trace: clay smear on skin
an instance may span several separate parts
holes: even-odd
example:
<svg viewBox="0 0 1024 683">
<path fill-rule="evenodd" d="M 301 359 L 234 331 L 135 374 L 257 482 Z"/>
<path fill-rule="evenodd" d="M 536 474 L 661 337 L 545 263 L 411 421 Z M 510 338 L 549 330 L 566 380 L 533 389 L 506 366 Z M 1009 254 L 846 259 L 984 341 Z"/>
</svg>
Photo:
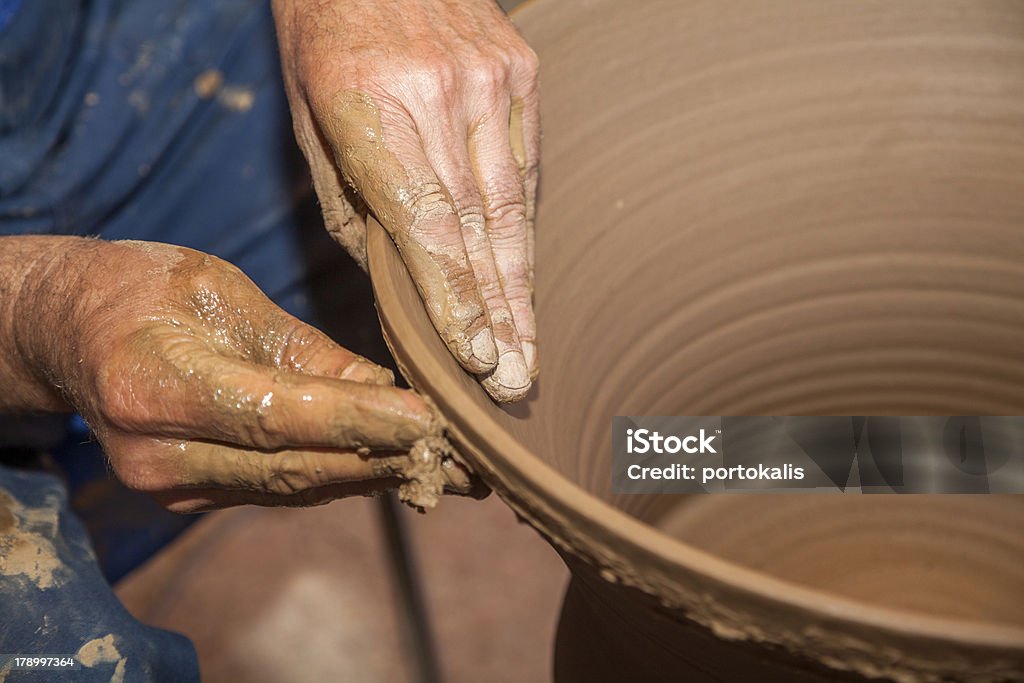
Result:
<svg viewBox="0 0 1024 683">
<path fill-rule="evenodd" d="M 167 280 L 169 289 L 190 292 L 186 307 L 195 320 L 182 319 L 180 312 L 156 311 L 149 316 L 155 324 L 130 340 L 138 347 L 134 355 L 144 357 L 159 348 L 187 348 L 175 342 L 194 338 L 197 350 L 208 345 L 224 355 L 267 367 L 276 367 L 301 373 L 298 360 L 283 356 L 288 341 L 270 331 L 281 329 L 280 321 L 265 318 L 263 307 L 238 306 L 235 301 L 243 301 L 257 291 L 239 272 L 236 278 L 227 277 L 216 283 L 203 282 L 212 257 L 182 249 L 172 264 L 163 269 L 156 269 L 151 273 Z M 224 387 L 219 385 L 217 377 L 224 372 L 218 358 L 210 358 L 208 354 L 183 352 L 171 357 L 161 357 L 145 370 L 153 376 L 144 378 L 146 382 L 173 387 L 196 396 L 210 414 L 219 415 L 225 424 L 248 424 L 257 431 L 264 413 L 273 403 L 273 393 L 248 389 L 244 386 Z M 369 433 L 359 416 L 338 413 L 333 427 L 339 442 L 373 445 L 414 440 L 417 433 L 405 414 L 395 413 L 393 422 L 378 421 L 380 429 Z M 390 379 L 390 374 L 380 367 L 378 379 Z"/>
<path fill-rule="evenodd" d="M 59 500 L 47 498 L 47 506 L 40 508 L 29 508 L 10 497 L 7 493 L 0 491 L 0 576 L 13 577 L 24 577 L 40 589 L 47 589 L 59 586 L 62 580 L 61 574 L 64 567 L 49 537 L 56 536 L 59 520 Z"/>
<path fill-rule="evenodd" d="M 266 331 L 278 329 L 280 321 L 267 320 L 261 307 L 240 307 L 233 302 L 253 292 L 240 274 L 233 280 L 229 274 L 217 284 L 204 281 L 213 257 L 188 250 L 125 241 L 123 245 L 151 253 L 159 264 L 149 274 L 167 281 L 169 289 L 190 292 L 185 310 L 193 320 L 181 319 L 181 312 L 156 312 L 150 316 L 156 326 L 148 333 L 138 335 L 131 341 L 139 346 L 136 355 L 142 356 L 169 341 L 153 334 L 195 339 L 199 347 L 209 345 L 225 355 L 257 364 L 302 372 L 299 359 L 284 356 L 286 346 L 302 342 L 281 339 Z M 366 431 L 365 421 L 358 415 L 338 414 L 334 428 L 340 441 L 364 444 L 359 454 L 372 462 L 375 475 L 401 477 L 400 498 L 417 509 L 434 508 L 444 490 L 468 495 L 474 488 L 467 471 L 443 436 L 444 423 L 435 407 L 430 406 L 431 419 L 426 428 L 429 437 L 415 439 L 422 432 L 409 424 L 407 415 L 397 412 L 389 423 L 380 422 L 373 432 Z M 255 430 L 275 399 L 273 392 L 248 390 L 244 387 L 226 388 L 218 385 L 216 378 L 222 371 L 218 360 L 186 353 L 166 358 L 162 356 L 147 371 L 159 376 L 145 379 L 200 397 L 206 411 L 220 416 L 225 423 L 251 423 Z M 187 442 L 178 443 L 174 456 L 185 482 L 222 482 L 236 480 L 238 462 L 229 458 L 204 460 L 202 471 L 191 471 Z M 359 358 L 339 374 L 343 378 L 358 372 L 364 377 L 372 374 L 379 384 L 394 384 L 391 372 Z M 370 448 L 378 444 L 411 443 L 410 453 L 390 456 L 372 455 Z M 309 471 L 307 489 L 320 484 L 315 472 Z M 337 457 L 358 457 L 354 452 L 339 453 Z M 230 296 L 237 290 L 240 297 Z"/>
<path fill-rule="evenodd" d="M 513 97 L 511 103 L 509 129 L 510 146 L 522 179 L 525 184 L 529 161 L 526 145 L 526 138 L 523 123 L 523 114 L 525 103 L 521 97 Z M 531 185 L 526 185 L 525 210 L 525 218 L 527 229 L 527 268 L 529 291 L 532 298 L 534 291 L 534 271 L 535 235 L 536 201 L 535 187 L 531 192 Z M 536 379 L 536 369 L 530 379 Z M 529 341 L 535 343 L 534 339 Z"/>
<path fill-rule="evenodd" d="M 471 494 L 474 487 L 466 466 L 459 458 L 454 448 L 448 440 L 441 436 L 430 436 L 417 441 L 408 455 L 374 458 L 374 469 L 378 476 L 398 476 L 404 480 L 399 487 L 399 497 L 401 501 L 416 509 L 423 511 L 436 507 L 445 491 L 465 495 Z"/>
<path fill-rule="evenodd" d="M 489 395 L 496 400 L 503 403 L 515 402 L 525 397 L 531 386 L 530 375 L 523 349 L 524 349 L 511 309 L 506 306 L 498 306 L 489 309 L 490 320 L 494 335 L 499 361 L 495 369 L 481 379 L 481 383 Z M 471 134 L 468 144 L 470 157 L 477 177 L 483 177 L 483 171 L 476 162 L 480 158 L 475 138 Z M 510 255 L 506 261 L 507 265 L 526 271 L 525 254 L 523 258 L 513 263 Z M 483 232 L 486 230 L 485 218 L 481 215 L 471 230 Z M 503 293 L 505 290 L 505 281 L 502 271 L 497 268 L 495 274 Z"/>
<path fill-rule="evenodd" d="M 516 401 L 524 397 L 530 386 L 529 382 L 514 387 L 508 377 L 521 374 L 529 379 L 529 374 L 525 360 L 517 347 L 502 341 L 504 339 L 513 339 L 516 344 L 521 344 L 512 316 L 508 311 L 500 311 L 492 317 L 492 325 L 495 331 L 496 342 L 499 357 L 503 359 L 503 364 L 493 372 L 482 378 L 481 383 L 487 391 L 495 400 L 505 403 Z M 508 369 L 516 368 L 515 372 Z"/>
<path fill-rule="evenodd" d="M 446 190 L 434 180 L 412 179 L 404 166 L 385 144 L 379 111 L 369 96 L 357 91 L 344 91 L 333 101 L 331 115 L 320 119 L 335 127 L 330 138 L 340 142 L 338 164 L 351 175 L 365 180 L 359 189 L 367 203 L 392 236 L 410 270 L 416 274 L 416 283 L 431 318 L 446 343 L 466 365 L 479 372 L 489 371 L 497 359 L 485 309 L 475 303 L 466 301 L 461 292 L 473 291 L 476 282 L 451 280 L 447 274 L 454 272 L 473 273 L 461 244 L 444 251 L 425 246 L 414 232 L 415 226 L 452 211 L 451 199 Z M 415 201 L 424 196 L 437 196 L 437 201 Z"/>
</svg>

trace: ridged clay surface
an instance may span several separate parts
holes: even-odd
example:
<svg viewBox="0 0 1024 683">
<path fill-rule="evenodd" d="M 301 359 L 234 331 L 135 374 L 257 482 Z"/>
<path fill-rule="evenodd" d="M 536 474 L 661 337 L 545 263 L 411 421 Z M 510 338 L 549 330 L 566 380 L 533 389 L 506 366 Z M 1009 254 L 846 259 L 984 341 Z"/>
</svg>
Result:
<svg viewBox="0 0 1024 683">
<path fill-rule="evenodd" d="M 621 628 L 618 654 L 629 652 L 631 621 L 659 625 L 664 672 L 691 673 L 695 655 L 683 646 L 689 628 L 758 652 L 762 666 L 790 672 L 802 664 L 901 681 L 1014 680 L 1024 669 L 1024 513 L 1020 496 L 919 496 L 879 499 L 808 496 L 715 497 L 613 496 L 610 491 L 608 430 L 611 416 L 634 414 L 1024 414 L 1024 5 L 1010 0 L 819 3 L 533 0 L 515 18 L 542 60 L 544 147 L 536 249 L 536 292 L 541 374 L 528 401 L 503 411 L 459 368 L 435 334 L 391 241 L 377 228 L 369 236 L 369 260 L 383 325 L 405 376 L 439 405 L 458 448 L 492 487 L 568 558 L 589 617 Z M 584 679 L 588 672 L 566 647 L 557 666 L 563 680 Z M 567 608 L 566 643 L 583 632 Z"/>
</svg>

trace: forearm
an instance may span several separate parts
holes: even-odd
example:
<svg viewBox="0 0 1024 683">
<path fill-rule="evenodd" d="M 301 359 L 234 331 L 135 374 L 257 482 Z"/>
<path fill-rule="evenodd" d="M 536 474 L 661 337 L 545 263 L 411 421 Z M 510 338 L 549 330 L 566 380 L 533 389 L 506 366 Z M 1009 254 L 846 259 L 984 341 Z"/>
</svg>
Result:
<svg viewBox="0 0 1024 683">
<path fill-rule="evenodd" d="M 86 301 L 77 283 L 102 242 L 83 238 L 60 236 L 20 236 L 16 237 L 0 237 L 0 413 L 17 413 L 47 411 L 67 411 L 71 409 L 63 389 L 66 374 L 73 365 L 77 346 L 76 322 Z"/>
</svg>

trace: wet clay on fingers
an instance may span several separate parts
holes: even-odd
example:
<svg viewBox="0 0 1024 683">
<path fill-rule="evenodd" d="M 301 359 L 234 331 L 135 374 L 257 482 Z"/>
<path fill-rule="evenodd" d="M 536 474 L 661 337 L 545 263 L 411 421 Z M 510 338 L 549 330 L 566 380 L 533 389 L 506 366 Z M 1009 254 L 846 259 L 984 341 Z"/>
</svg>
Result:
<svg viewBox="0 0 1024 683">
<path fill-rule="evenodd" d="M 257 434 L 265 429 L 273 416 L 293 420 L 298 416 L 280 416 L 284 394 L 298 395 L 303 410 L 320 409 L 344 390 L 340 383 L 330 386 L 339 391 L 326 394 L 316 376 L 356 382 L 348 391 L 370 396 L 394 382 L 389 370 L 335 347 L 318 331 L 298 324 L 264 297 L 240 271 L 208 255 L 181 248 L 175 258 L 158 260 L 148 275 L 181 300 L 169 298 L 166 309 L 151 306 L 137 314 L 151 322 L 127 338 L 124 358 L 153 360 L 127 369 L 113 363 L 106 368 L 105 384 L 136 386 L 143 382 L 157 384 L 166 392 L 179 392 L 200 403 L 207 419 L 224 426 L 223 440 L 230 441 L 232 433 L 243 428 Z M 440 433 L 440 420 L 435 414 L 416 421 L 403 404 L 382 404 L 371 416 L 356 408 L 331 410 L 326 417 L 322 444 L 265 443 L 267 448 L 298 445 L 377 447 L 398 443 L 410 447 L 424 433 Z M 174 247 L 136 242 L 120 242 L 124 246 L 146 252 L 166 252 Z M 246 372 L 247 365 L 231 364 L 236 360 L 273 371 L 268 377 Z M 323 349 L 337 350 L 337 360 L 323 357 Z M 93 315 L 103 317 L 106 313 L 102 308 Z"/>
<path fill-rule="evenodd" d="M 121 267 L 113 281 L 104 281 L 108 271 L 85 267 L 80 290 L 89 294 L 75 323 L 81 352 L 57 366 L 56 377 L 67 378 L 68 393 L 103 445 L 115 473 L 127 486 L 152 493 L 174 511 L 189 512 L 237 504 L 290 505 L 313 504 L 355 493 L 371 492 L 406 481 L 404 499 L 422 508 L 434 506 L 441 491 L 470 492 L 473 484 L 443 441 L 443 422 L 438 412 L 412 391 L 394 388 L 392 375 L 276 307 L 236 268 L 211 256 L 169 245 L 99 242 L 105 260 L 119 259 Z"/>
<path fill-rule="evenodd" d="M 435 335 L 398 253 L 380 228 L 368 233 L 368 258 L 383 326 L 404 375 L 440 407 L 456 448 L 509 505 L 549 539 L 574 571 L 556 643 L 556 680 L 817 680 L 1016 681 L 1024 669 L 1024 545 L 1021 496 L 615 496 L 610 492 L 609 425 L 613 415 L 1018 415 L 1024 412 L 1024 12 L 1016 2 L 729 3 L 592 0 L 534 0 L 516 18 L 541 60 L 545 138 L 536 256 L 537 320 L 546 369 L 527 402 L 503 411 L 454 362 Z"/>
<path fill-rule="evenodd" d="M 473 476 L 450 442 L 444 436 L 432 436 L 417 441 L 407 455 L 374 457 L 372 461 L 377 476 L 398 476 L 402 481 L 398 489 L 400 500 L 416 510 L 424 512 L 437 506 L 443 493 L 448 493 L 479 498 L 485 496 L 488 491 L 477 478 Z"/>
<path fill-rule="evenodd" d="M 409 168 L 394 153 L 394 138 L 404 134 L 404 145 L 420 145 L 416 132 L 392 123 L 387 139 L 381 114 L 370 95 L 356 91 L 343 91 L 329 102 L 328 135 L 334 141 L 339 166 L 345 170 L 346 178 L 357 178 L 359 194 L 392 237 L 415 279 L 421 297 L 435 327 L 454 355 L 466 369 L 478 375 L 486 390 L 498 401 L 507 402 L 521 399 L 529 389 L 529 374 L 512 317 L 506 306 L 488 313 L 459 229 L 443 238 L 435 233 L 440 225 L 458 226 L 453 197 L 429 167 Z"/>
<path fill-rule="evenodd" d="M 423 300 L 444 341 L 469 369 L 482 373 L 493 369 L 497 359 L 494 338 L 487 326 L 487 315 L 472 280 L 460 281 L 451 279 L 449 273 L 473 273 L 461 242 L 446 249 L 428 248 L 429 240 L 423 240 L 415 232 L 415 228 L 434 213 L 453 212 L 451 198 L 437 180 L 412 177 L 385 142 L 380 113 L 369 95 L 355 91 L 343 91 L 331 103 L 331 116 L 323 119 L 339 122 L 331 137 L 340 142 L 338 164 L 350 174 L 364 179 L 359 190 L 382 224 L 386 226 L 411 270 L 417 274 L 416 281 Z"/>
</svg>

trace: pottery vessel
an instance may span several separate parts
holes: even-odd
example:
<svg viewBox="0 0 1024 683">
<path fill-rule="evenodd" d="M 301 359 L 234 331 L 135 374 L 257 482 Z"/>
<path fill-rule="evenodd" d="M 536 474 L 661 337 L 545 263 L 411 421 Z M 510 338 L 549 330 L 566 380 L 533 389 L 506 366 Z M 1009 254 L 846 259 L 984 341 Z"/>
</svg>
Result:
<svg viewBox="0 0 1024 683">
<path fill-rule="evenodd" d="M 526 402 L 499 408 L 458 366 L 435 334 L 392 242 L 377 225 L 370 230 L 369 259 L 383 327 L 405 376 L 442 409 L 458 447 L 504 500 L 553 544 L 573 571 L 557 639 L 556 680 L 803 680 L 992 681 L 1020 679 L 1024 670 L 1024 496 L 797 495 L 616 496 L 610 493 L 610 420 L 613 415 L 897 415 L 1024 414 L 1024 5 L 1016 1 L 704 2 L 693 0 L 533 0 L 514 17 L 542 62 L 543 164 L 535 248 L 541 376 Z"/>
</svg>

